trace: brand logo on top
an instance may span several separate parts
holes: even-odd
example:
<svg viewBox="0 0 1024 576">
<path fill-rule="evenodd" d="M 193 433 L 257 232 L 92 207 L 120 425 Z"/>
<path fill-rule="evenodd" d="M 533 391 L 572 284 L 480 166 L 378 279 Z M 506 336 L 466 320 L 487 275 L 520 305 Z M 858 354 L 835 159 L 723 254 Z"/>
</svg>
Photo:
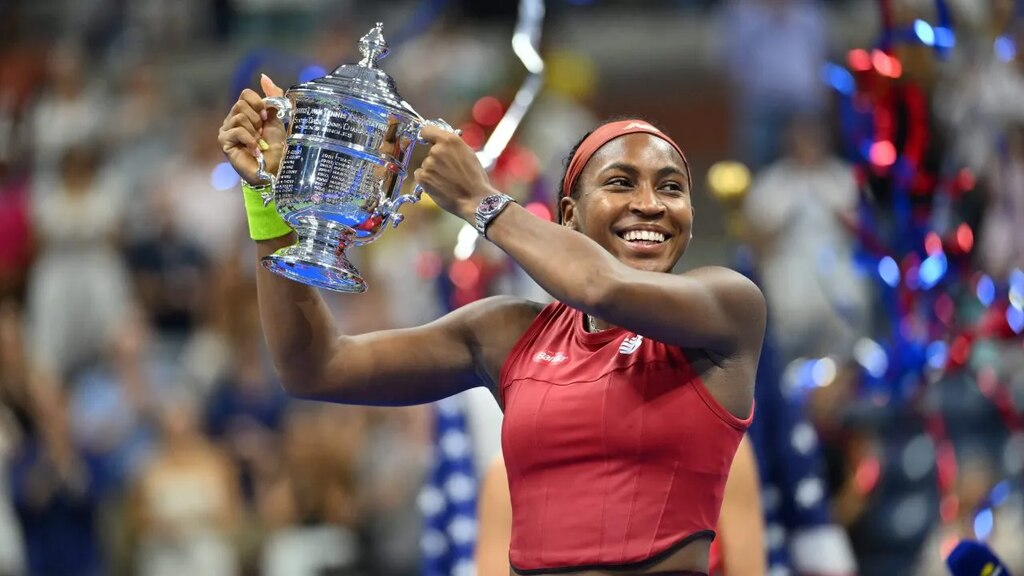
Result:
<svg viewBox="0 0 1024 576">
<path fill-rule="evenodd" d="M 533 357 L 533 361 L 537 363 L 559 364 L 568 360 L 568 356 L 561 352 L 556 352 L 540 351 Z"/>
<path fill-rule="evenodd" d="M 619 347 L 619 353 L 628 355 L 632 354 L 638 350 L 642 344 L 643 338 L 641 335 L 633 335 L 633 336 L 626 338 Z"/>
<path fill-rule="evenodd" d="M 631 122 L 624 128 L 628 130 L 631 129 L 637 129 L 651 130 L 657 132 L 661 132 L 656 128 L 650 124 L 639 122 Z"/>
</svg>

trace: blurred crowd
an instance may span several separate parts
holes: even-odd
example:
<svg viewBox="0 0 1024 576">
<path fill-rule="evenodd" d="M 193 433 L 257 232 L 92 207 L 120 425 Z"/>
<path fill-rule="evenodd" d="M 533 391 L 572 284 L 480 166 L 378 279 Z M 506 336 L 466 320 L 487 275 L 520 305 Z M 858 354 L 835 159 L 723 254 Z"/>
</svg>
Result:
<svg viewBox="0 0 1024 576">
<path fill-rule="evenodd" d="M 508 100 L 521 75 L 507 44 L 516 2 L 402 2 L 210 0 L 72 1 L 0 2 L 0 575 L 137 574 L 392 575 L 417 573 L 421 519 L 415 503 L 433 452 L 431 407 L 373 408 L 305 403 L 283 396 L 263 347 L 255 294 L 256 253 L 248 238 L 236 175 L 223 163 L 215 132 L 238 91 L 266 71 L 286 86 L 306 74 L 356 60 L 356 41 L 373 20 L 421 18 L 420 3 L 445 11 L 386 61 L 403 95 L 426 115 L 464 123 L 467 139 L 488 129 L 473 105 L 489 93 Z M 698 215 L 694 251 L 716 244 L 761 284 L 770 305 L 769 348 L 761 384 L 794 413 L 781 443 L 763 426 L 759 452 L 769 507 L 816 508 L 851 544 L 862 574 L 945 574 L 941 556 L 958 537 L 986 538 L 1014 571 L 1024 572 L 1022 485 L 1024 434 L 1012 424 L 1024 413 L 1024 356 L 1018 327 L 998 337 L 971 338 L 961 370 L 929 370 L 921 379 L 865 388 L 898 308 L 886 305 L 878 263 L 863 258 L 865 243 L 900 244 L 903 221 L 890 176 L 864 169 L 845 138 L 843 106 L 820 72 L 830 61 L 856 68 L 841 15 L 865 15 L 878 34 L 880 5 L 890 5 L 896 25 L 937 18 L 934 1 L 730 0 L 650 3 L 683 20 L 712 23 L 702 76 L 726 93 L 728 149 L 691 149 L 698 190 L 719 199 Z M 934 175 L 958 174 L 969 180 L 964 194 L 940 206 L 939 194 L 917 194 L 912 210 L 926 211 L 938 233 L 968 225 L 966 289 L 949 290 L 950 315 L 974 320 L 986 314 L 979 276 L 1000 289 L 1024 278 L 1024 59 L 1015 55 L 1019 16 L 1012 0 L 949 0 L 957 42 L 945 59 L 923 46 L 897 47 L 902 83 L 914 86 L 926 105 L 927 139 L 921 165 Z M 427 202 L 411 208 L 406 222 L 375 244 L 349 251 L 371 288 L 360 297 L 325 295 L 344 331 L 357 332 L 420 324 L 467 300 L 498 292 L 548 298 L 496 251 L 481 243 L 470 260 L 452 259 L 460 224 Z M 494 176 L 505 189 L 550 211 L 564 155 L 577 138 L 609 111 L 601 91 L 617 82 L 577 47 L 548 40 L 548 85 Z M 768 546 L 795 545 L 790 559 L 773 563 L 772 576 L 804 572 L 792 514 L 769 510 Z M 724 157 L 740 160 L 753 175 L 736 200 L 704 177 L 709 164 Z M 795 455 L 811 459 L 815 482 L 775 481 Z M 625 9 L 621 3 L 549 1 L 552 14 Z M 897 153 L 907 149 L 908 113 L 899 107 L 890 122 Z M 646 110 L 649 120 L 674 128 L 674 111 Z M 869 216 L 878 222 L 874 238 L 857 225 Z M 1009 404 L 993 401 L 985 386 L 999 386 Z"/>
</svg>

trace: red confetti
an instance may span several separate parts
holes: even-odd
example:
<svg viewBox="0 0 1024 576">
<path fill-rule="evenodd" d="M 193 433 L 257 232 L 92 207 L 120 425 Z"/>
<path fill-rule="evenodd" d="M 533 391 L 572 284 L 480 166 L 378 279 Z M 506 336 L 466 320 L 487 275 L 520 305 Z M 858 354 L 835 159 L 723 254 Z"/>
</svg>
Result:
<svg viewBox="0 0 1024 576">
<path fill-rule="evenodd" d="M 877 487 L 881 474 L 881 467 L 879 459 L 875 456 L 870 456 L 861 461 L 857 468 L 854 479 L 854 485 L 858 492 L 862 494 L 869 494 Z"/>
<path fill-rule="evenodd" d="M 971 350 L 971 344 L 969 339 L 964 335 L 959 335 L 954 340 L 949 353 L 949 359 L 951 364 L 956 367 L 960 367 L 965 365 L 970 356 Z"/>
<path fill-rule="evenodd" d="M 871 67 L 871 58 L 867 51 L 863 49 L 853 49 L 848 54 L 848 61 L 851 68 L 856 71 L 863 72 L 869 70 Z"/>
<path fill-rule="evenodd" d="M 485 96 L 476 101 L 472 108 L 472 116 L 476 122 L 484 126 L 488 127 L 496 125 L 501 119 L 504 113 L 504 107 L 498 99 L 492 96 Z"/>
<path fill-rule="evenodd" d="M 873 143 L 870 149 L 869 157 L 872 164 L 879 167 L 888 167 L 893 165 L 896 160 L 896 150 L 892 142 L 884 140 Z"/>
<path fill-rule="evenodd" d="M 956 186 L 962 191 L 968 191 L 974 189 L 976 182 L 973 172 L 969 168 L 964 168 L 959 171 L 956 177 Z"/>
<path fill-rule="evenodd" d="M 966 223 L 962 223 L 956 230 L 956 243 L 958 248 L 964 253 L 969 253 L 973 247 L 974 237 L 972 229 Z"/>
<path fill-rule="evenodd" d="M 950 325 L 952 322 L 955 312 L 955 303 L 950 295 L 944 293 L 937 298 L 935 304 L 935 313 L 937 317 L 943 324 Z"/>
</svg>

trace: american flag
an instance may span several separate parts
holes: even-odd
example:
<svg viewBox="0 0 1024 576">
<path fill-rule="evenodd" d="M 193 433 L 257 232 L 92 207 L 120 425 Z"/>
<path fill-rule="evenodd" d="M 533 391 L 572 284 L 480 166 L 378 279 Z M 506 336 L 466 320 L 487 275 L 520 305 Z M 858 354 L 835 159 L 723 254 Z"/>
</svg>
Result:
<svg viewBox="0 0 1024 576">
<path fill-rule="evenodd" d="M 419 496 L 418 503 L 425 522 L 421 538 L 422 576 L 475 576 L 474 551 L 477 532 L 476 509 L 478 486 L 474 465 L 472 445 L 468 430 L 464 399 L 458 395 L 435 403 L 435 452 L 428 479 Z"/>
</svg>

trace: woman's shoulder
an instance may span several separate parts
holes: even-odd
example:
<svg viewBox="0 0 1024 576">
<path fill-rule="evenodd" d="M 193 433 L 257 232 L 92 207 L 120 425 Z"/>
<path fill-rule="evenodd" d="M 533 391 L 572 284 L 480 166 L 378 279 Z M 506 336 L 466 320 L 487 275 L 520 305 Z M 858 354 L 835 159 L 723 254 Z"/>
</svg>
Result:
<svg viewBox="0 0 1024 576">
<path fill-rule="evenodd" d="M 534 321 L 547 305 L 545 304 L 513 296 L 499 295 L 481 299 L 465 305 L 459 311 L 471 326 L 478 326 L 484 330 L 495 330 L 501 327 L 516 328 L 521 332 Z"/>
</svg>

